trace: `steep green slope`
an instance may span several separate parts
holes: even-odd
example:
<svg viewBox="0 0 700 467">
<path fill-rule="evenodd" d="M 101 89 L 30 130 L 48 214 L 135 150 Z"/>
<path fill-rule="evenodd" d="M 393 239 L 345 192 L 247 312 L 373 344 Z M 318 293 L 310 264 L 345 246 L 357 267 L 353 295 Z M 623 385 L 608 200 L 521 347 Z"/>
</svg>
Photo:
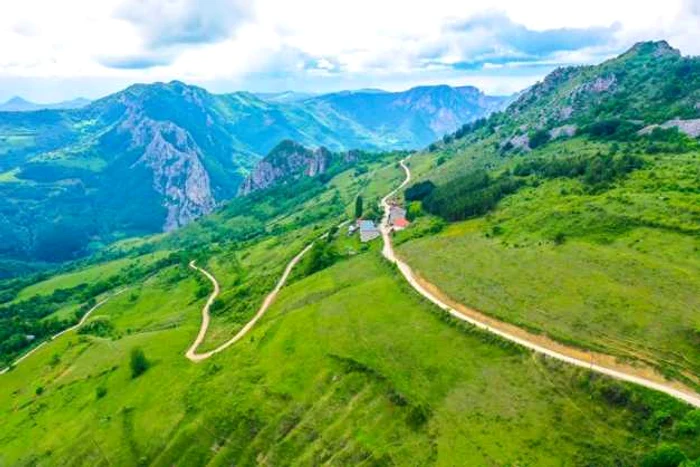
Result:
<svg viewBox="0 0 700 467">
<path fill-rule="evenodd" d="M 698 294 L 700 273 L 698 229 L 700 197 L 694 188 L 700 153 L 664 156 L 602 193 L 587 193 L 587 185 L 577 180 L 558 179 L 525 188 L 505 198 L 487 216 L 454 224 L 439 235 L 406 243 L 399 251 L 419 272 L 461 302 L 508 321 L 543 332 L 565 342 L 589 347 L 627 358 L 650 361 L 676 377 L 685 372 L 697 384 L 700 373 L 700 357 L 698 342 L 700 327 L 700 303 Z"/>
<path fill-rule="evenodd" d="M 620 119 L 634 125 L 660 123 L 674 118 L 689 119 L 700 117 L 700 108 L 696 105 L 700 100 L 700 57 L 684 57 L 664 41 L 639 43 L 620 56 L 595 66 L 562 68 L 552 73 L 517 99 L 508 110 L 506 120 L 510 123 L 528 125 L 532 131 L 539 127 L 572 124 L 581 126 L 609 119 Z"/>
<path fill-rule="evenodd" d="M 215 252 L 220 261 L 225 264 L 223 280 L 231 280 L 230 287 L 222 297 L 223 332 L 239 327 L 256 309 L 252 306 L 265 295 L 288 260 L 297 253 L 289 247 L 296 245 L 299 249 L 318 234 L 318 230 L 338 223 L 358 192 L 376 193 L 374 179 L 381 181 L 380 191 L 384 189 L 384 165 L 401 157 L 400 153 L 358 154 L 351 167 L 327 177 L 307 177 L 233 200 L 217 212 L 169 235 L 161 235 L 119 242 L 84 260 L 68 264 L 52 274 L 44 274 L 2 282 L 0 299 L 0 366 L 4 366 L 52 334 L 73 324 L 107 291 L 130 286 L 144 280 L 155 270 L 175 264 L 187 264 L 188 258 L 203 258 Z M 247 271 L 246 266 L 257 259 L 271 264 L 255 272 Z M 257 245 L 250 257 L 241 257 L 238 250 L 250 244 Z M 224 312 L 237 310 L 242 312 L 231 315 Z M 218 328 L 218 320 L 214 319 L 214 327 Z M 257 249 L 263 256 L 254 254 Z"/>
<path fill-rule="evenodd" d="M 485 313 L 550 336 L 564 342 L 655 365 L 670 376 L 700 386 L 700 303 L 698 299 L 700 212 L 700 147 L 697 140 L 673 128 L 638 132 L 644 125 L 660 123 L 674 115 L 698 116 L 692 105 L 700 84 L 692 79 L 683 81 L 683 89 L 672 96 L 657 93 L 662 87 L 679 85 L 678 70 L 695 67 L 699 59 L 680 57 L 664 43 L 645 43 L 600 66 L 555 73 L 527 92 L 504 113 L 466 128 L 413 159 L 419 184 L 405 193 L 426 211 L 449 221 L 462 221 L 435 237 L 410 241 L 417 233 L 406 232 L 399 253 L 424 276 L 454 298 Z M 514 146 L 512 128 L 531 124 L 528 145 Z M 568 119 L 549 118 L 556 109 L 573 102 L 565 99 L 575 98 L 574 111 Z M 597 82 L 607 76 L 616 76 L 610 89 L 596 92 L 583 83 Z M 579 126 L 575 135 L 562 134 L 550 141 L 551 131 L 563 124 Z M 634 88 L 635 98 L 625 98 Z"/>
<path fill-rule="evenodd" d="M 449 465 L 454 463 L 560 465 L 603 464 L 634 465 L 661 440 L 680 443 L 689 456 L 697 456 L 697 436 L 678 428 L 691 420 L 688 409 L 666 398 L 625 387 L 535 357 L 444 320 L 411 293 L 375 253 L 368 253 L 291 285 L 258 328 L 240 344 L 198 366 L 184 359 L 183 353 L 196 332 L 201 300 L 195 300 L 196 280 L 190 275 L 173 282 L 178 273 L 168 269 L 99 311 L 115 327 L 113 337 L 69 336 L 46 347 L 4 377 L 0 399 L 6 429 L 0 437 L 4 462 L 19 465 L 27 463 L 58 463 L 186 465 L 276 465 L 330 463 L 344 464 Z M 142 375 L 132 380 L 128 363 L 129 350 L 140 346 L 153 365 Z"/>
<path fill-rule="evenodd" d="M 692 459 L 700 456 L 696 412 L 668 397 L 624 385 L 537 357 L 449 319 L 414 294 L 379 254 L 378 244 L 363 247 L 340 231 L 328 245 L 337 264 L 319 271 L 303 262 L 276 302 L 246 339 L 206 361 L 196 365 L 183 356 L 200 328 L 200 310 L 211 287 L 204 278 L 185 266 L 191 257 L 216 275 L 222 286 L 221 301 L 204 348 L 211 348 L 232 335 L 253 313 L 285 263 L 305 244 L 345 217 L 359 192 L 369 201 L 389 190 L 401 173 L 394 164 L 396 154 L 369 163 L 364 170 L 348 169 L 328 181 L 307 177 L 236 199 L 223 209 L 174 233 L 114 245 L 75 269 L 65 268 L 79 280 L 124 270 L 104 261 L 156 251 L 184 249 L 177 261 L 123 283 L 128 291 L 111 299 L 91 316 L 82 332 L 67 334 L 49 343 L 0 378 L 0 412 L 5 428 L 0 435 L 0 464 L 175 465 L 306 465 L 323 463 L 389 465 L 520 464 L 543 465 L 638 465 L 641 459 L 670 442 Z M 45 295 L 75 284 L 62 275 L 20 291 L 20 301 L 34 294 Z M 143 349 L 149 366 L 135 378 L 129 359 L 133 348 Z M 424 154 L 414 164 L 428 169 L 433 156 Z"/>
</svg>

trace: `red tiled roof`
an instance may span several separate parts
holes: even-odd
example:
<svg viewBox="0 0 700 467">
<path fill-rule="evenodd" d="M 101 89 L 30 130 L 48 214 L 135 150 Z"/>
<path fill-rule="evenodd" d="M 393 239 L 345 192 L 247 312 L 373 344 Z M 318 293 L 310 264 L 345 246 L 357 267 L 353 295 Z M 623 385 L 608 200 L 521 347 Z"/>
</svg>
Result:
<svg viewBox="0 0 700 467">
<path fill-rule="evenodd" d="M 393 225 L 399 227 L 406 227 L 409 225 L 409 221 L 408 221 L 404 218 L 398 218 L 393 221 Z"/>
</svg>

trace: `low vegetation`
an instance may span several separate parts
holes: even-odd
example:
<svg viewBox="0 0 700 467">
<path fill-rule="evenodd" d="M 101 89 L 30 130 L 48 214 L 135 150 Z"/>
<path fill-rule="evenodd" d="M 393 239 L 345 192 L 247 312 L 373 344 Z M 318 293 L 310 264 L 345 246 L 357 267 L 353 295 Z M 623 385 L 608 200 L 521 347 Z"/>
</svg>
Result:
<svg viewBox="0 0 700 467">
<path fill-rule="evenodd" d="M 275 465 L 333 462 L 345 465 L 363 462 L 411 465 L 470 463 L 557 465 L 636 465 L 655 452 L 660 442 L 677 446 L 685 458 L 698 458 L 698 435 L 684 428 L 696 418 L 693 411 L 672 399 L 543 359 L 446 317 L 414 294 L 376 252 L 371 251 L 290 284 L 250 336 L 231 349 L 195 366 L 181 356 L 197 331 L 199 303 L 187 305 L 197 286 L 191 276 L 173 287 L 168 269 L 157 275 L 134 302 L 122 295 L 100 311 L 112 317 L 122 338 L 108 343 L 93 337 L 59 339 L 5 376 L 0 394 L 0 409 L 6 428 L 1 435 L 2 461 L 9 464 L 79 462 L 97 465 L 170 464 L 174 462 L 255 465 L 262 458 Z M 129 353 L 137 346 L 156 364 L 133 379 Z M 43 427 L 61 426 L 61 435 L 47 435 Z M 54 367 L 49 365 L 50 356 L 59 351 L 63 359 Z M 34 393 L 37 386 L 44 387 L 40 397 Z M 177 318 L 179 326 L 166 326 Z"/>
</svg>

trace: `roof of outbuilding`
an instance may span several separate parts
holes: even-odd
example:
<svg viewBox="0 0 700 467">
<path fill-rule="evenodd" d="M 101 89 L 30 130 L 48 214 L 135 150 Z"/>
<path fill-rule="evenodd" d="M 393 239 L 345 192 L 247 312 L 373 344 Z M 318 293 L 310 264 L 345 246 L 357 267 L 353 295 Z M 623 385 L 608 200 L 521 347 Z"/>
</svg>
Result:
<svg viewBox="0 0 700 467">
<path fill-rule="evenodd" d="M 369 220 L 360 220 L 360 229 L 363 230 L 377 230 L 377 228 L 373 221 Z"/>
</svg>

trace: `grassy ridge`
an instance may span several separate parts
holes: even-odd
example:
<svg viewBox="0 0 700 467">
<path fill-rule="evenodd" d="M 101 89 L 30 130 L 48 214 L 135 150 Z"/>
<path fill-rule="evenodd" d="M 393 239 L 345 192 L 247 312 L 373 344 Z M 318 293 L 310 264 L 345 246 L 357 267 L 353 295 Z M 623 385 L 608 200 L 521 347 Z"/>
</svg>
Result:
<svg viewBox="0 0 700 467">
<path fill-rule="evenodd" d="M 452 326 L 409 290 L 376 253 L 368 253 L 299 281 L 286 288 L 259 327 L 239 345 L 197 366 L 181 356 L 197 329 L 199 301 L 193 301 L 197 282 L 191 277 L 175 281 L 178 266 L 162 272 L 132 297 L 123 296 L 101 309 L 121 337 L 115 340 L 74 335 L 48 345 L 25 364 L 4 377 L 0 403 L 5 428 L 0 436 L 0 462 L 12 464 L 75 462 L 96 465 L 171 464 L 186 465 L 277 465 L 322 463 L 347 464 L 450 465 L 455 463 L 486 464 L 580 465 L 586 463 L 632 465 L 661 439 L 680 443 L 689 455 L 697 456 L 698 437 L 680 434 L 673 427 L 686 417 L 687 409 L 668 398 L 634 390 L 535 357 L 485 336 Z M 127 354 L 135 345 L 143 348 L 152 365 L 141 377 L 131 380 Z M 664 413 L 661 421 L 651 414 Z M 97 387 L 106 392 L 98 398 Z"/>
</svg>

